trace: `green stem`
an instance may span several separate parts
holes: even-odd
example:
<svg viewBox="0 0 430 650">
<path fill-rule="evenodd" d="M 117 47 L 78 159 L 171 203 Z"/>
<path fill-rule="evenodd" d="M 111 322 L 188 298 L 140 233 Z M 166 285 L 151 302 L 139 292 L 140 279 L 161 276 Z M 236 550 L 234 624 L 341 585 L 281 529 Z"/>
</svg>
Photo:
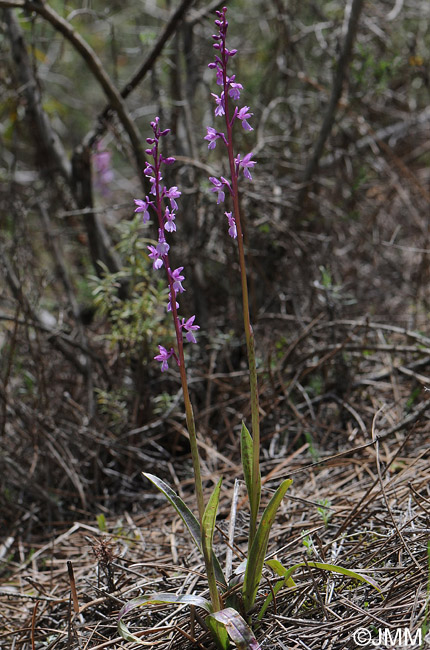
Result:
<svg viewBox="0 0 430 650">
<path fill-rule="evenodd" d="M 201 477 L 200 458 L 198 448 L 197 437 L 193 410 L 189 394 L 184 355 L 182 334 L 179 324 L 179 318 L 177 314 L 175 297 L 171 301 L 173 316 L 175 327 L 178 349 L 178 359 L 185 409 L 186 419 L 189 436 L 193 468 L 195 489 L 197 498 L 198 510 L 201 535 L 203 535 L 203 517 L 205 508 L 204 503 L 203 486 Z M 215 612 L 221 610 L 221 604 L 215 576 L 212 554 L 207 552 L 204 544 L 202 544 L 204 560 L 210 595 L 212 605 Z M 173 283 L 169 275 L 170 296 L 174 296 Z"/>
<path fill-rule="evenodd" d="M 252 474 L 253 494 L 249 496 L 250 500 L 251 518 L 249 536 L 249 546 L 251 546 L 256 532 L 258 511 L 260 500 L 261 481 L 260 474 L 260 430 L 258 385 L 255 352 L 254 334 L 250 320 L 249 300 L 242 226 L 241 220 L 236 166 L 234 160 L 232 133 L 232 126 L 230 122 L 227 97 L 228 91 L 225 78 L 224 82 L 225 110 L 225 117 L 227 133 L 227 146 L 232 186 L 233 209 L 236 227 L 241 281 L 244 328 L 246 341 L 250 381 L 251 408 L 253 451 L 253 461 Z"/>
<path fill-rule="evenodd" d="M 177 342 L 177 361 L 179 368 L 184 401 L 186 420 L 189 437 L 193 469 L 195 490 L 196 494 L 201 535 L 203 535 L 203 516 L 205 510 L 203 488 L 195 422 L 188 386 L 184 354 L 183 339 L 176 303 L 176 296 L 170 271 L 170 264 L 167 252 L 163 257 L 163 262 L 166 272 L 169 286 L 171 307 Z M 221 608 L 219 592 L 217 587 L 212 555 L 207 553 L 204 545 L 202 544 L 206 571 L 213 610 L 218 612 Z M 156 208 L 160 230 L 163 230 L 162 202 L 161 201 L 159 184 L 156 182 Z M 155 177 L 158 178 L 160 163 L 158 152 L 158 143 L 157 141 L 154 159 L 155 167 Z"/>
</svg>

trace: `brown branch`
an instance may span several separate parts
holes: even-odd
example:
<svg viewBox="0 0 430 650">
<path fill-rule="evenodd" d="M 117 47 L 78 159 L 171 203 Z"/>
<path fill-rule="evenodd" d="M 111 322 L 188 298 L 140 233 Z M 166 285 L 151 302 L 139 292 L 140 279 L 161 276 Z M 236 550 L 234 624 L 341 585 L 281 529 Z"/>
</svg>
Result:
<svg viewBox="0 0 430 650">
<path fill-rule="evenodd" d="M 43 323 L 37 312 L 33 309 L 22 290 L 22 286 L 16 274 L 10 261 L 3 250 L 0 253 L 0 269 L 13 296 L 22 309 L 25 315 L 31 319 L 35 325 L 43 327 Z M 86 375 L 88 371 L 88 364 L 81 362 L 77 355 L 70 351 L 61 339 L 61 335 L 57 332 L 52 330 L 48 335 L 48 339 L 54 347 L 64 355 L 64 357 L 74 364 L 81 374 Z"/>
<path fill-rule="evenodd" d="M 70 183 L 72 172 L 70 161 L 59 137 L 52 127 L 49 118 L 43 108 L 39 85 L 34 73 L 19 23 L 12 9 L 5 9 L 3 13 L 11 44 L 11 54 L 16 67 L 17 74 L 26 102 L 26 112 L 31 122 L 30 130 L 36 142 L 40 157 L 46 167 L 52 166 L 58 169 L 63 177 Z"/>
<path fill-rule="evenodd" d="M 163 31 L 160 35 L 146 59 L 121 90 L 120 95 L 125 100 L 131 93 L 143 80 L 147 74 L 153 67 L 168 40 L 177 29 L 179 24 L 189 7 L 193 4 L 194 0 L 183 0 L 178 7 L 172 14 Z M 99 115 L 97 119 L 98 126 L 87 134 L 82 142 L 92 146 L 98 137 L 99 137 L 105 132 L 107 123 L 111 115 L 112 105 L 108 104 Z"/>
<path fill-rule="evenodd" d="M 308 192 L 308 184 L 312 179 L 316 171 L 327 140 L 332 130 L 334 123 L 338 105 L 341 95 L 348 65 L 351 57 L 360 15 L 364 4 L 364 0 L 352 0 L 351 10 L 349 18 L 347 30 L 342 48 L 337 63 L 334 75 L 329 101 L 319 135 L 312 154 L 306 166 L 302 181 L 303 186 L 299 194 L 298 201 L 299 206 L 302 207 Z"/>
<path fill-rule="evenodd" d="M 38 0 L 33 2 L 30 0 L 25 0 L 24 8 L 35 12 L 44 18 L 72 44 L 75 49 L 82 57 L 90 70 L 99 83 L 109 101 L 110 105 L 115 111 L 129 137 L 130 141 L 132 145 L 138 168 L 142 169 L 145 161 L 141 139 L 121 95 L 114 85 L 105 71 L 99 58 L 95 52 L 74 28 L 64 19 L 58 14 L 43 0 Z"/>
<path fill-rule="evenodd" d="M 19 81 L 22 87 L 26 102 L 26 113 L 30 121 L 30 131 L 36 143 L 40 163 L 46 171 L 58 170 L 65 179 L 70 187 L 78 207 L 83 209 L 92 207 L 91 172 L 90 148 L 77 149 L 71 163 L 60 139 L 52 127 L 50 120 L 43 107 L 39 84 L 29 56 L 22 31 L 18 21 L 11 9 L 4 9 L 4 15 L 11 43 L 11 50 Z M 95 269 L 100 274 L 99 259 L 105 264 L 111 272 L 117 272 L 120 267 L 120 260 L 113 249 L 108 235 L 103 225 L 92 211 L 84 213 L 83 217 L 88 237 L 90 252 Z"/>
<path fill-rule="evenodd" d="M 118 272 L 121 267 L 120 259 L 112 245 L 108 235 L 102 223 L 97 216 L 92 210 L 87 210 L 88 207 L 93 208 L 93 197 L 91 177 L 91 150 L 89 146 L 83 147 L 79 146 L 75 150 L 72 157 L 72 190 L 76 200 L 78 207 L 82 209 L 83 219 L 87 234 L 90 253 L 93 265 L 98 276 L 105 272 L 99 262 L 106 266 L 110 272 L 114 273 Z"/>
</svg>

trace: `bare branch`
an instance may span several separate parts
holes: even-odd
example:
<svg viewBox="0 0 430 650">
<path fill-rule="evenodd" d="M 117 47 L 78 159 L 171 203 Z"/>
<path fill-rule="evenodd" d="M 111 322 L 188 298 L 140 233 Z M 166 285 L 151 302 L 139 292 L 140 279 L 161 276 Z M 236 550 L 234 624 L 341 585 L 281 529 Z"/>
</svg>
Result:
<svg viewBox="0 0 430 650">
<path fill-rule="evenodd" d="M 91 183 L 91 152 L 89 147 L 76 149 L 71 163 L 59 137 L 53 128 L 48 116 L 43 108 L 39 84 L 30 60 L 20 25 L 11 9 L 5 9 L 4 14 L 11 42 L 11 49 L 19 80 L 26 98 L 26 112 L 30 120 L 30 130 L 36 142 L 40 160 L 44 161 L 44 166 L 50 171 L 58 169 L 67 182 L 71 189 L 77 205 L 84 210 L 93 206 Z M 102 223 L 94 213 L 85 211 L 83 217 L 88 236 L 90 252 L 95 269 L 99 274 L 100 270 L 99 259 L 105 264 L 112 273 L 120 269 L 120 261 L 113 248 L 107 233 Z"/>
<path fill-rule="evenodd" d="M 118 117 L 129 137 L 132 145 L 138 168 L 143 168 L 145 162 L 141 140 L 135 125 L 119 92 L 115 87 L 104 69 L 102 64 L 96 53 L 72 26 L 58 14 L 43 0 L 33 1 L 25 0 L 24 5 L 17 5 L 22 6 L 27 10 L 35 12 L 44 18 L 72 44 L 75 49 L 82 57 L 104 91 L 112 109 L 117 113 Z M 2 6 L 4 0 L 0 0 L 0 6 Z"/>
<path fill-rule="evenodd" d="M 47 167 L 53 166 L 58 169 L 65 179 L 70 183 L 72 172 L 72 168 L 66 152 L 59 137 L 53 129 L 46 113 L 43 108 L 39 85 L 36 80 L 20 26 L 14 12 L 10 9 L 5 9 L 4 16 L 10 37 L 12 55 L 16 68 L 19 81 L 23 89 L 26 101 L 26 112 L 31 122 L 31 133 L 36 140 L 42 159 L 47 161 Z"/>
<path fill-rule="evenodd" d="M 340 97 L 342 92 L 343 84 L 348 66 L 351 56 L 357 30 L 360 15 L 364 4 L 364 0 L 352 0 L 347 29 L 343 45 L 338 60 L 334 75 L 330 98 L 318 138 L 311 156 L 306 166 L 303 178 L 303 187 L 299 195 L 298 202 L 301 207 L 307 195 L 309 182 L 313 177 L 317 169 L 319 161 L 323 152 L 325 144 L 332 130 Z"/>
<path fill-rule="evenodd" d="M 177 29 L 180 22 L 189 7 L 193 4 L 194 0 L 182 0 L 181 4 L 172 14 L 163 31 L 154 45 L 153 48 L 143 63 L 121 90 L 120 94 L 123 99 L 127 98 L 131 93 L 145 77 L 148 72 L 152 69 L 156 61 L 160 55 L 167 41 Z M 91 146 L 97 138 L 101 136 L 106 130 L 106 125 L 111 113 L 112 105 L 108 104 L 99 115 L 97 119 L 98 126 L 86 135 L 82 142 Z"/>
</svg>

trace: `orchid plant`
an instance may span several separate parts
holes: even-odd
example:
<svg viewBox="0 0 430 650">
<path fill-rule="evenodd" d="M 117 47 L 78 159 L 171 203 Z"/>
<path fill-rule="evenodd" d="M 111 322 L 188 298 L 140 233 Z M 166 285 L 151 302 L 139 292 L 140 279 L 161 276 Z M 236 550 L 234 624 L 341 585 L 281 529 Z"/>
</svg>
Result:
<svg viewBox="0 0 430 650">
<path fill-rule="evenodd" d="M 187 318 L 179 315 L 180 294 L 184 292 L 184 267 L 172 268 L 170 261 L 170 246 L 165 237 L 176 232 L 177 200 L 181 194 L 177 187 L 167 188 L 163 183 L 162 168 L 175 162 L 173 157 L 164 158 L 160 150 L 160 140 L 168 134 L 169 129 L 161 130 L 158 117 L 150 124 L 154 135 L 146 140 L 149 146 L 146 152 L 153 162 L 147 162 L 144 172 L 151 184 L 150 196 L 143 200 L 135 198 L 135 212 L 141 213 L 145 223 L 150 220 L 151 212 L 155 213 L 158 227 L 158 241 L 148 246 L 148 253 L 156 271 L 164 268 L 169 289 L 167 309 L 172 315 L 176 338 L 176 347 L 166 348 L 160 345 L 155 360 L 161 363 L 161 372 L 167 371 L 170 362 L 175 363 L 180 373 L 191 451 L 198 514 L 197 518 L 172 488 L 159 478 L 149 473 L 144 474 L 167 498 L 184 522 L 194 542 L 203 555 L 210 597 L 210 601 L 198 595 L 176 595 L 169 593 L 157 593 L 136 598 L 123 607 L 119 616 L 119 632 L 126 640 L 141 643 L 140 639 L 128 630 L 122 617 L 136 607 L 164 603 L 186 604 L 202 608 L 206 613 L 205 622 L 220 650 L 227 650 L 231 642 L 238 648 L 256 650 L 260 647 L 251 628 L 251 617 L 257 598 L 264 565 L 270 567 L 279 578 L 262 604 L 256 618 L 260 621 L 275 596 L 283 586 L 294 587 L 293 573 L 301 566 L 315 567 L 343 574 L 378 587 L 372 579 L 339 566 L 311 561 L 297 564 L 287 569 L 277 560 L 265 560 L 270 531 L 278 509 L 292 481 L 285 478 L 276 490 L 258 522 L 261 493 L 259 401 L 254 336 L 250 316 L 245 255 L 239 196 L 239 182 L 242 175 L 252 182 L 252 171 L 257 162 L 252 159 L 252 152 L 243 155 L 234 151 L 233 127 L 239 122 L 246 133 L 254 130 L 249 122 L 253 115 L 249 107 L 238 105 L 243 87 L 229 71 L 230 60 L 237 54 L 237 50 L 227 48 L 226 41 L 228 24 L 225 7 L 217 13 L 215 24 L 218 32 L 213 36 L 216 55 L 209 68 L 216 72 L 216 82 L 220 89 L 219 94 L 212 93 L 215 103 L 215 117 L 224 119 L 223 130 L 208 126 L 205 138 L 211 151 L 220 142 L 227 151 L 229 176 L 209 177 L 218 204 L 230 201 L 232 208 L 225 211 L 229 234 L 237 243 L 242 294 L 243 317 L 249 370 L 251 416 L 251 433 L 242 422 L 241 437 L 241 459 L 250 508 L 250 519 L 247 560 L 236 570 L 235 579 L 228 585 L 219 560 L 213 551 L 213 537 L 222 481 L 219 480 L 205 506 L 195 422 L 188 387 L 183 342 L 196 343 L 195 333 L 201 328 L 195 322 L 195 314 Z M 238 597 L 237 575 L 241 586 Z"/>
</svg>

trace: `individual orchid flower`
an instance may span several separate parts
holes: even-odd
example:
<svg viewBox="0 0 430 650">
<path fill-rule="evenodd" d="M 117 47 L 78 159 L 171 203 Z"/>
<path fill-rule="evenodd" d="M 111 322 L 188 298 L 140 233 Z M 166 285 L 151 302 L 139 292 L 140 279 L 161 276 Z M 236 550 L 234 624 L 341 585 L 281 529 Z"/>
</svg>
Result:
<svg viewBox="0 0 430 650">
<path fill-rule="evenodd" d="M 249 107 L 247 106 L 242 107 L 237 113 L 237 114 L 238 119 L 242 121 L 242 127 L 247 131 L 252 131 L 253 129 L 249 124 L 247 121 L 251 116 L 252 118 L 253 113 L 247 112 L 249 111 Z"/>
<path fill-rule="evenodd" d="M 196 340 L 194 335 L 193 332 L 199 330 L 201 326 L 195 325 L 193 324 L 195 319 L 195 315 L 194 315 L 189 318 L 186 322 L 184 318 L 183 317 L 181 324 L 181 328 L 185 329 L 186 331 L 186 337 L 187 341 L 192 343 L 196 343 Z"/>
<path fill-rule="evenodd" d="M 148 245 L 149 255 L 149 256 L 153 261 L 153 266 L 154 270 L 156 270 L 160 269 L 163 265 L 163 261 L 160 254 L 157 250 L 153 245 Z"/>
<path fill-rule="evenodd" d="M 147 223 L 150 219 L 150 215 L 148 210 L 149 204 L 150 203 L 148 197 L 146 197 L 145 201 L 138 199 L 134 199 L 134 201 L 136 205 L 135 213 L 144 213 L 142 214 L 143 224 Z"/>
<path fill-rule="evenodd" d="M 183 282 L 185 278 L 181 273 L 184 267 L 179 267 L 173 271 L 170 271 L 170 275 L 173 281 L 173 288 L 176 294 L 177 293 L 183 293 L 185 290 L 182 284 L 182 280 Z"/>
<path fill-rule="evenodd" d="M 215 114 L 216 117 L 225 115 L 224 100 L 224 92 L 222 92 L 220 96 L 216 95 L 215 93 L 211 93 L 212 97 L 214 97 L 216 103 Z"/>
<path fill-rule="evenodd" d="M 176 230 L 175 217 L 176 216 L 174 212 L 170 211 L 168 207 L 166 207 L 164 216 L 165 220 L 164 225 L 164 229 L 168 232 L 175 232 Z"/>
<path fill-rule="evenodd" d="M 222 136 L 212 127 L 207 127 L 207 134 L 204 139 L 208 141 L 209 143 L 208 148 L 211 149 L 215 149 L 216 145 L 216 141 Z"/>
<path fill-rule="evenodd" d="M 235 101 L 236 101 L 240 99 L 240 91 L 244 89 L 243 88 L 242 84 L 233 82 L 229 82 L 229 91 L 228 93 L 231 98 Z"/>
<path fill-rule="evenodd" d="M 158 243 L 156 247 L 156 249 L 160 256 L 168 255 L 167 254 L 170 248 L 169 244 L 166 241 L 163 230 L 159 228 L 159 236 Z"/>
<path fill-rule="evenodd" d="M 218 193 L 217 200 L 217 204 L 219 204 L 225 200 L 225 193 L 223 189 L 224 183 L 215 177 L 209 177 L 210 182 L 215 186 L 210 191 Z"/>
<path fill-rule="evenodd" d="M 178 206 L 176 201 L 175 199 L 182 195 L 181 194 L 181 193 L 176 186 L 172 186 L 168 191 L 165 187 L 164 190 L 164 196 L 168 198 L 169 198 L 172 211 L 173 210 L 178 210 Z M 165 162 L 168 160 L 166 158 Z"/>
<path fill-rule="evenodd" d="M 245 177 L 251 180 L 253 179 L 249 170 L 251 168 L 252 169 L 256 163 L 256 161 L 251 160 L 252 152 L 246 154 L 242 160 L 240 153 L 235 159 L 235 161 L 237 168 L 242 167 L 244 172 Z"/>
<path fill-rule="evenodd" d="M 159 350 L 159 354 L 154 357 L 155 360 L 161 362 L 161 372 L 168 370 L 168 362 L 169 358 L 173 356 L 174 352 L 173 348 L 171 348 L 168 352 L 166 348 L 161 345 L 158 345 Z"/>
<path fill-rule="evenodd" d="M 167 312 L 171 312 L 173 311 L 172 306 L 172 302 L 173 302 L 171 293 L 169 293 L 169 299 L 167 307 Z M 179 304 L 175 299 L 175 305 L 177 311 L 179 308 Z"/>
<path fill-rule="evenodd" d="M 232 238 L 237 238 L 237 232 L 236 223 L 234 217 L 233 218 L 232 212 L 224 212 L 227 217 L 229 226 L 228 233 Z"/>
</svg>

